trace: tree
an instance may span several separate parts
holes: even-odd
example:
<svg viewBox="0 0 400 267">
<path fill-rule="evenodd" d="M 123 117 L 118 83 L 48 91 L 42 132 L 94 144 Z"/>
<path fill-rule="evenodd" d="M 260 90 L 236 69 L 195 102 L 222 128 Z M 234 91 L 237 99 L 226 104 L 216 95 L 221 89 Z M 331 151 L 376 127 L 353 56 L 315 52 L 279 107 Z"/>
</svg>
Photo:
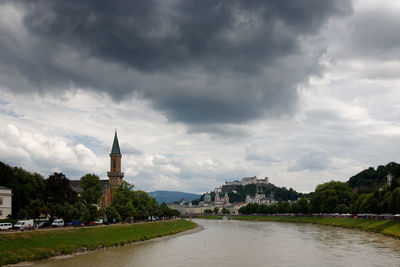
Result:
<svg viewBox="0 0 400 267">
<path fill-rule="evenodd" d="M 98 204 L 102 195 L 102 190 L 100 180 L 98 176 L 94 174 L 87 174 L 80 178 L 80 184 L 83 190 L 81 194 L 81 197 L 83 201 L 87 204 Z"/>
<path fill-rule="evenodd" d="M 45 180 L 40 174 L 27 172 L 21 168 L 16 167 L 12 167 L 0 161 L 0 185 L 5 186 L 11 189 L 13 194 L 12 199 L 12 218 L 23 218 L 17 215 L 28 216 L 25 209 L 31 200 L 39 199 L 44 201 L 44 194 Z M 19 209 L 23 209 L 23 211 L 19 213 Z"/>
<path fill-rule="evenodd" d="M 211 214 L 214 212 L 210 209 L 205 209 L 204 212 L 206 214 Z"/>
<path fill-rule="evenodd" d="M 397 214 L 400 213 L 400 187 L 398 187 L 393 191 L 392 196 L 391 204 L 390 208 L 393 214 Z"/>
<path fill-rule="evenodd" d="M 120 221 L 121 219 L 119 214 L 114 206 L 110 206 L 112 207 L 107 207 L 105 211 L 108 222 Z"/>
<path fill-rule="evenodd" d="M 66 204 L 64 203 L 72 204 L 77 201 L 77 193 L 70 188 L 69 179 L 62 173 L 55 173 L 50 175 L 46 182 L 45 187 L 45 191 L 46 203 L 59 204 Z"/>
<path fill-rule="evenodd" d="M 28 217 L 28 212 L 24 209 L 19 209 L 16 215 L 16 218 L 19 219 L 27 219 Z"/>
<path fill-rule="evenodd" d="M 389 213 L 391 212 L 390 209 L 392 198 L 392 192 L 388 191 L 384 193 L 383 198 L 379 204 L 379 210 L 383 213 Z"/>
<path fill-rule="evenodd" d="M 54 173 L 46 180 L 45 189 L 45 193 L 46 205 L 48 209 L 50 216 L 50 220 L 56 217 L 58 218 L 62 218 L 67 221 L 69 219 L 64 217 L 69 216 L 71 207 L 73 205 L 78 201 L 78 197 L 76 192 L 72 190 L 69 183 L 69 179 L 66 178 L 64 174 L 60 173 Z"/>
<path fill-rule="evenodd" d="M 309 208 L 308 201 L 306 198 L 303 197 L 299 199 L 294 205 L 295 206 L 294 209 L 296 213 L 307 213 L 309 212 Z"/>
<path fill-rule="evenodd" d="M 114 192 L 113 197 L 113 206 L 121 217 L 122 220 L 126 220 L 132 217 L 140 219 L 146 219 L 147 217 L 155 215 L 157 211 L 157 202 L 152 198 L 145 192 L 140 190 L 136 191 L 133 190 L 134 186 L 126 182 L 122 182 L 124 183 Z"/>
<path fill-rule="evenodd" d="M 26 209 L 28 213 L 29 218 L 37 219 L 42 213 L 45 214 L 47 213 L 47 208 L 42 200 L 38 199 L 34 199 L 36 200 L 30 200 L 29 204 L 26 207 Z"/>
<path fill-rule="evenodd" d="M 218 206 L 217 208 L 216 206 L 213 211 L 214 211 L 215 214 L 218 214 L 219 210 Z"/>
<path fill-rule="evenodd" d="M 350 187 L 347 183 L 336 181 L 331 181 L 317 186 L 315 192 L 311 198 L 310 203 L 311 211 L 314 212 L 330 213 L 335 212 L 336 207 L 342 204 L 349 208 L 353 197 L 352 191 Z"/>
<path fill-rule="evenodd" d="M 223 209 L 222 207 L 222 213 L 225 214 L 230 214 L 230 211 L 224 207 Z"/>
</svg>

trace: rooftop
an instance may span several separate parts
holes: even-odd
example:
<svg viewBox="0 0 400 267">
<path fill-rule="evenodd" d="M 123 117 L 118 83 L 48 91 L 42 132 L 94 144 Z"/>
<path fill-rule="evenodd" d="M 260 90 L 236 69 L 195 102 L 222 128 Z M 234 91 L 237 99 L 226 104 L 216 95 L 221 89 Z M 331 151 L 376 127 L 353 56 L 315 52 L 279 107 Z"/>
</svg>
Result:
<svg viewBox="0 0 400 267">
<path fill-rule="evenodd" d="M 117 131 L 115 131 L 115 134 L 112 148 L 111 153 L 112 154 L 121 154 L 118 140 L 117 135 Z"/>
<path fill-rule="evenodd" d="M 0 186 L 0 189 L 6 189 L 11 190 L 11 189 L 4 186 Z"/>
<path fill-rule="evenodd" d="M 75 192 L 80 193 L 83 191 L 82 187 L 80 185 L 80 180 L 70 180 L 69 183 L 71 187 Z M 109 180 L 100 180 L 102 191 L 104 195 L 107 191 L 109 184 Z"/>
</svg>

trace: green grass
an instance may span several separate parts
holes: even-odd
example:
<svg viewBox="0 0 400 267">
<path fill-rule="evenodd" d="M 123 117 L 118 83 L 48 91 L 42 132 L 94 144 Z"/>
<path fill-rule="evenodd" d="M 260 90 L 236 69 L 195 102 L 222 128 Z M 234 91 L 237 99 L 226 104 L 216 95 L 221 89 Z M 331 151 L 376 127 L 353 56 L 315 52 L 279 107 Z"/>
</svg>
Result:
<svg viewBox="0 0 400 267">
<path fill-rule="evenodd" d="M 284 222 L 305 223 L 309 223 L 327 225 L 349 228 L 357 229 L 366 231 L 379 233 L 393 237 L 400 238 L 400 221 L 380 220 L 359 219 L 347 218 L 330 218 L 308 217 L 297 217 L 275 216 L 236 216 L 234 217 L 230 217 L 230 219 L 240 220 L 255 221 L 269 221 Z"/>
<path fill-rule="evenodd" d="M 102 227 L 67 229 L 50 231 L 32 231 L 0 235 L 0 265 L 10 264 L 25 261 L 30 261 L 44 259 L 57 255 L 74 253 L 79 251 L 94 250 L 98 248 L 107 247 L 118 246 L 134 242 L 147 240 L 158 237 L 170 235 L 190 229 L 195 228 L 198 224 L 182 219 L 179 220 L 131 225 L 115 225 Z"/>
</svg>

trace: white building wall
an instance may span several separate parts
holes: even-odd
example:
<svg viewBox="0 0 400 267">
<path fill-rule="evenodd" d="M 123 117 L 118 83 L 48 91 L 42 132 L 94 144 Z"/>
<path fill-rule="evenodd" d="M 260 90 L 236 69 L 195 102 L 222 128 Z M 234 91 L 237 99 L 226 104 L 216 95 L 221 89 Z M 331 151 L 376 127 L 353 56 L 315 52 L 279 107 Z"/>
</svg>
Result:
<svg viewBox="0 0 400 267">
<path fill-rule="evenodd" d="M 4 187 L 0 187 L 0 219 L 4 219 L 9 215 L 11 214 L 12 204 L 12 196 L 11 189 L 6 188 Z"/>
</svg>

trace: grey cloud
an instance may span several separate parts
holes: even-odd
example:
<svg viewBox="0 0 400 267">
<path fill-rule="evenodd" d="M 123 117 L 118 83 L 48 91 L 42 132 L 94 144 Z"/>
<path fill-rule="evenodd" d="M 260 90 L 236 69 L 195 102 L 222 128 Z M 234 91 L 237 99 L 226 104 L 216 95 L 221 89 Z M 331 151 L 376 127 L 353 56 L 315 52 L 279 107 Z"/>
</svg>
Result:
<svg viewBox="0 0 400 267">
<path fill-rule="evenodd" d="M 256 145 L 246 146 L 245 149 L 245 155 L 244 159 L 248 161 L 255 161 L 263 163 L 275 163 L 280 161 L 278 158 L 271 154 L 273 153 L 271 147 L 268 147 L 268 144 L 254 144 Z"/>
<path fill-rule="evenodd" d="M 141 155 L 144 153 L 141 150 L 136 148 L 132 145 L 128 143 L 121 143 L 121 147 L 123 148 L 122 153 L 125 154 L 137 155 Z"/>
<path fill-rule="evenodd" d="M 319 151 L 310 151 L 302 153 L 301 153 L 292 166 L 291 166 L 287 169 L 292 172 L 298 171 L 309 170 L 321 170 L 326 169 L 331 161 L 327 154 L 325 152 Z"/>
<path fill-rule="evenodd" d="M 193 125 L 188 129 L 188 133 L 191 134 L 200 134 L 205 133 L 212 134 L 216 137 L 223 136 L 223 138 L 241 138 L 246 137 L 250 135 L 250 129 L 246 129 L 246 128 L 235 125 L 229 124 L 222 125 L 220 124 L 210 124 L 208 125 Z"/>
<path fill-rule="evenodd" d="M 7 1 L 5 5 L 14 5 L 24 11 L 23 23 L 28 36 L 21 36 L 5 25 L 0 25 L 0 33 L 8 38 L 0 43 L 1 53 L 0 68 L 2 85 L 19 92 L 29 91 L 33 88 L 42 93 L 56 90 L 61 91 L 72 87 L 87 88 L 110 94 L 115 100 L 122 100 L 136 94 L 149 100 L 155 108 L 165 113 L 171 121 L 179 121 L 193 125 L 219 123 L 241 123 L 267 115 L 273 117 L 289 114 L 296 108 L 297 94 L 296 89 L 299 83 L 307 82 L 309 75 L 319 73 L 319 51 L 306 52 L 301 40 L 317 33 L 321 27 L 330 17 L 351 13 L 350 1 L 345 0 L 327 1 L 308 0 L 288 1 L 155 1 L 37 1 Z M 315 50 L 324 49 L 316 45 Z"/>
<path fill-rule="evenodd" d="M 353 19 L 354 26 L 352 42 L 352 46 L 354 53 L 362 54 L 363 56 L 372 57 L 378 57 L 381 61 L 382 59 L 391 60 L 395 59 L 399 60 L 400 44 L 400 21 L 399 14 L 389 10 L 382 11 L 376 10 L 363 13 Z"/>
</svg>

